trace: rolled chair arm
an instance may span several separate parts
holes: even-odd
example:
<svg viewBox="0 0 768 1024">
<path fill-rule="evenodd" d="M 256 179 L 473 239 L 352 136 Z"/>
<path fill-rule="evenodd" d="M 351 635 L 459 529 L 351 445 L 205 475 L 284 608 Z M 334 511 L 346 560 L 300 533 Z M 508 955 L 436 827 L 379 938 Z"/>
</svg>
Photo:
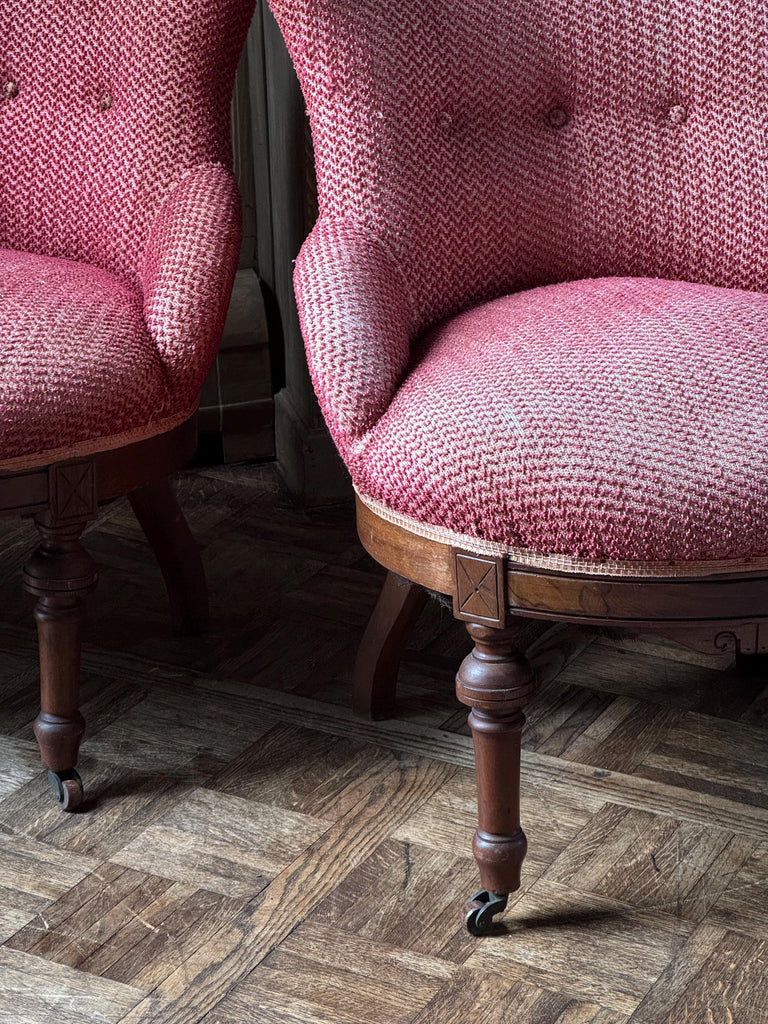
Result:
<svg viewBox="0 0 768 1024">
<path fill-rule="evenodd" d="M 139 271 L 145 320 L 167 370 L 171 390 L 183 392 L 191 405 L 195 402 L 220 343 L 239 255 L 241 235 L 241 203 L 236 183 L 230 171 L 218 164 L 202 164 L 186 172 L 165 196 L 152 226 Z"/>
<path fill-rule="evenodd" d="M 360 225 L 341 219 L 321 218 L 307 239 L 296 262 L 294 283 L 310 372 L 326 421 L 343 457 L 350 455 L 356 440 L 372 427 L 387 409 L 409 363 L 410 335 L 414 321 L 413 308 L 405 279 L 387 248 Z"/>
</svg>

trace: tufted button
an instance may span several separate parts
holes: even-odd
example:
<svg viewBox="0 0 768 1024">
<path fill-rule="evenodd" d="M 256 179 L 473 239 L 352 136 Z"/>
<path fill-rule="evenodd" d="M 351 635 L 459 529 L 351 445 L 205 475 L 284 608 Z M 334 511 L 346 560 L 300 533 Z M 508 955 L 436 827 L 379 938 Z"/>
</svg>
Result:
<svg viewBox="0 0 768 1024">
<path fill-rule="evenodd" d="M 546 121 L 551 128 L 558 129 L 563 127 L 569 122 L 569 114 L 562 106 L 554 106 L 547 112 Z"/>
<path fill-rule="evenodd" d="M 3 85 L 2 92 L 3 96 L 8 99 L 12 99 L 18 96 L 19 90 L 18 82 L 8 81 Z"/>
<path fill-rule="evenodd" d="M 668 115 L 670 122 L 676 125 L 684 124 L 687 119 L 688 115 L 686 107 L 679 105 L 675 105 L 670 108 Z"/>
<path fill-rule="evenodd" d="M 100 110 L 105 111 L 109 110 L 113 104 L 113 98 L 111 93 L 105 92 L 100 96 L 99 101 L 99 106 Z"/>
<path fill-rule="evenodd" d="M 453 123 L 453 119 L 447 111 L 441 111 L 437 117 L 437 125 L 442 131 L 447 132 L 451 130 Z"/>
</svg>

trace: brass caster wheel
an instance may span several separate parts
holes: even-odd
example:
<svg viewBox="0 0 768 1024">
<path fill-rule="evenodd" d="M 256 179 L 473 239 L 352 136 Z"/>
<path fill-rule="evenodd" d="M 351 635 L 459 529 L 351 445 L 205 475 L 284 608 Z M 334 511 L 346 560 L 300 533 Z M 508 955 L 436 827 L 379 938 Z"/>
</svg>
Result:
<svg viewBox="0 0 768 1024">
<path fill-rule="evenodd" d="M 467 931 L 474 936 L 481 936 L 488 935 L 492 929 L 494 916 L 502 912 L 507 908 L 508 896 L 482 890 L 471 897 L 464 907 L 463 918 Z"/>
<path fill-rule="evenodd" d="M 78 809 L 83 801 L 84 792 L 82 780 L 78 773 L 75 769 L 63 771 L 48 771 L 48 780 L 56 795 L 57 800 L 62 810 L 70 812 Z"/>
</svg>

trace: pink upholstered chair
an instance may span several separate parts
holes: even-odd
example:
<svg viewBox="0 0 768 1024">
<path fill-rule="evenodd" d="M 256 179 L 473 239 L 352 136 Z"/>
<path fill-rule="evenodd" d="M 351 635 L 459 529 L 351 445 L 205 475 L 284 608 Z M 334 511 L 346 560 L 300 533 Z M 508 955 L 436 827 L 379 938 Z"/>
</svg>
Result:
<svg viewBox="0 0 768 1024">
<path fill-rule="evenodd" d="M 193 630 L 204 624 L 208 607 L 200 558 L 167 479 L 194 452 L 196 401 L 220 338 L 239 251 L 240 202 L 230 169 L 229 111 L 234 72 L 255 0 L 203 0 L 179 5 L 156 0 L 72 0 L 67 5 L 25 0 L 4 0 L 0 12 L 0 512 L 33 515 L 43 540 L 24 571 L 24 585 L 35 597 L 41 656 L 42 711 L 34 725 L 45 764 L 65 810 L 82 803 L 82 783 L 75 769 L 84 723 L 78 708 L 79 635 L 84 597 L 96 582 L 95 566 L 78 541 L 100 502 L 127 493 L 164 570 L 176 626 Z"/>
<path fill-rule="evenodd" d="M 513 639 L 525 616 L 655 631 L 702 649 L 768 650 L 768 133 L 762 76 L 765 4 L 645 0 L 475 0 L 391 5 L 369 0 L 270 0 L 294 59 L 307 101 L 316 153 L 321 215 L 297 262 L 295 284 L 311 371 L 324 415 L 357 489 L 360 536 L 374 558 L 414 584 L 450 595 L 476 646 L 458 671 L 457 697 L 471 708 L 479 793 L 479 826 L 473 845 L 484 889 L 465 908 L 469 931 L 484 932 L 518 886 L 526 844 L 519 820 L 519 749 L 523 712 L 535 682 Z M 357 666 L 357 708 L 380 713 L 391 704 L 402 635 L 424 600 L 416 588 L 389 579 L 366 635 Z"/>
</svg>

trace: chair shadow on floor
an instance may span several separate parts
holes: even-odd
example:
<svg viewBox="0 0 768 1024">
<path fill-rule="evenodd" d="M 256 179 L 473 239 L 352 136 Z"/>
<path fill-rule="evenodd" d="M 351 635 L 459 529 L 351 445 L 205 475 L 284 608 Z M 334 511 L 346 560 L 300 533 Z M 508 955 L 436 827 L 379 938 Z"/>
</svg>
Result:
<svg viewBox="0 0 768 1024">
<path fill-rule="evenodd" d="M 532 913 L 518 919 L 494 921 L 493 930 L 488 934 L 498 937 L 505 935 L 518 936 L 522 931 L 547 929 L 562 929 L 570 926 L 582 927 L 601 922 L 615 922 L 629 917 L 629 911 L 617 908 L 575 907 L 570 909 L 566 906 L 556 913 Z"/>
</svg>

